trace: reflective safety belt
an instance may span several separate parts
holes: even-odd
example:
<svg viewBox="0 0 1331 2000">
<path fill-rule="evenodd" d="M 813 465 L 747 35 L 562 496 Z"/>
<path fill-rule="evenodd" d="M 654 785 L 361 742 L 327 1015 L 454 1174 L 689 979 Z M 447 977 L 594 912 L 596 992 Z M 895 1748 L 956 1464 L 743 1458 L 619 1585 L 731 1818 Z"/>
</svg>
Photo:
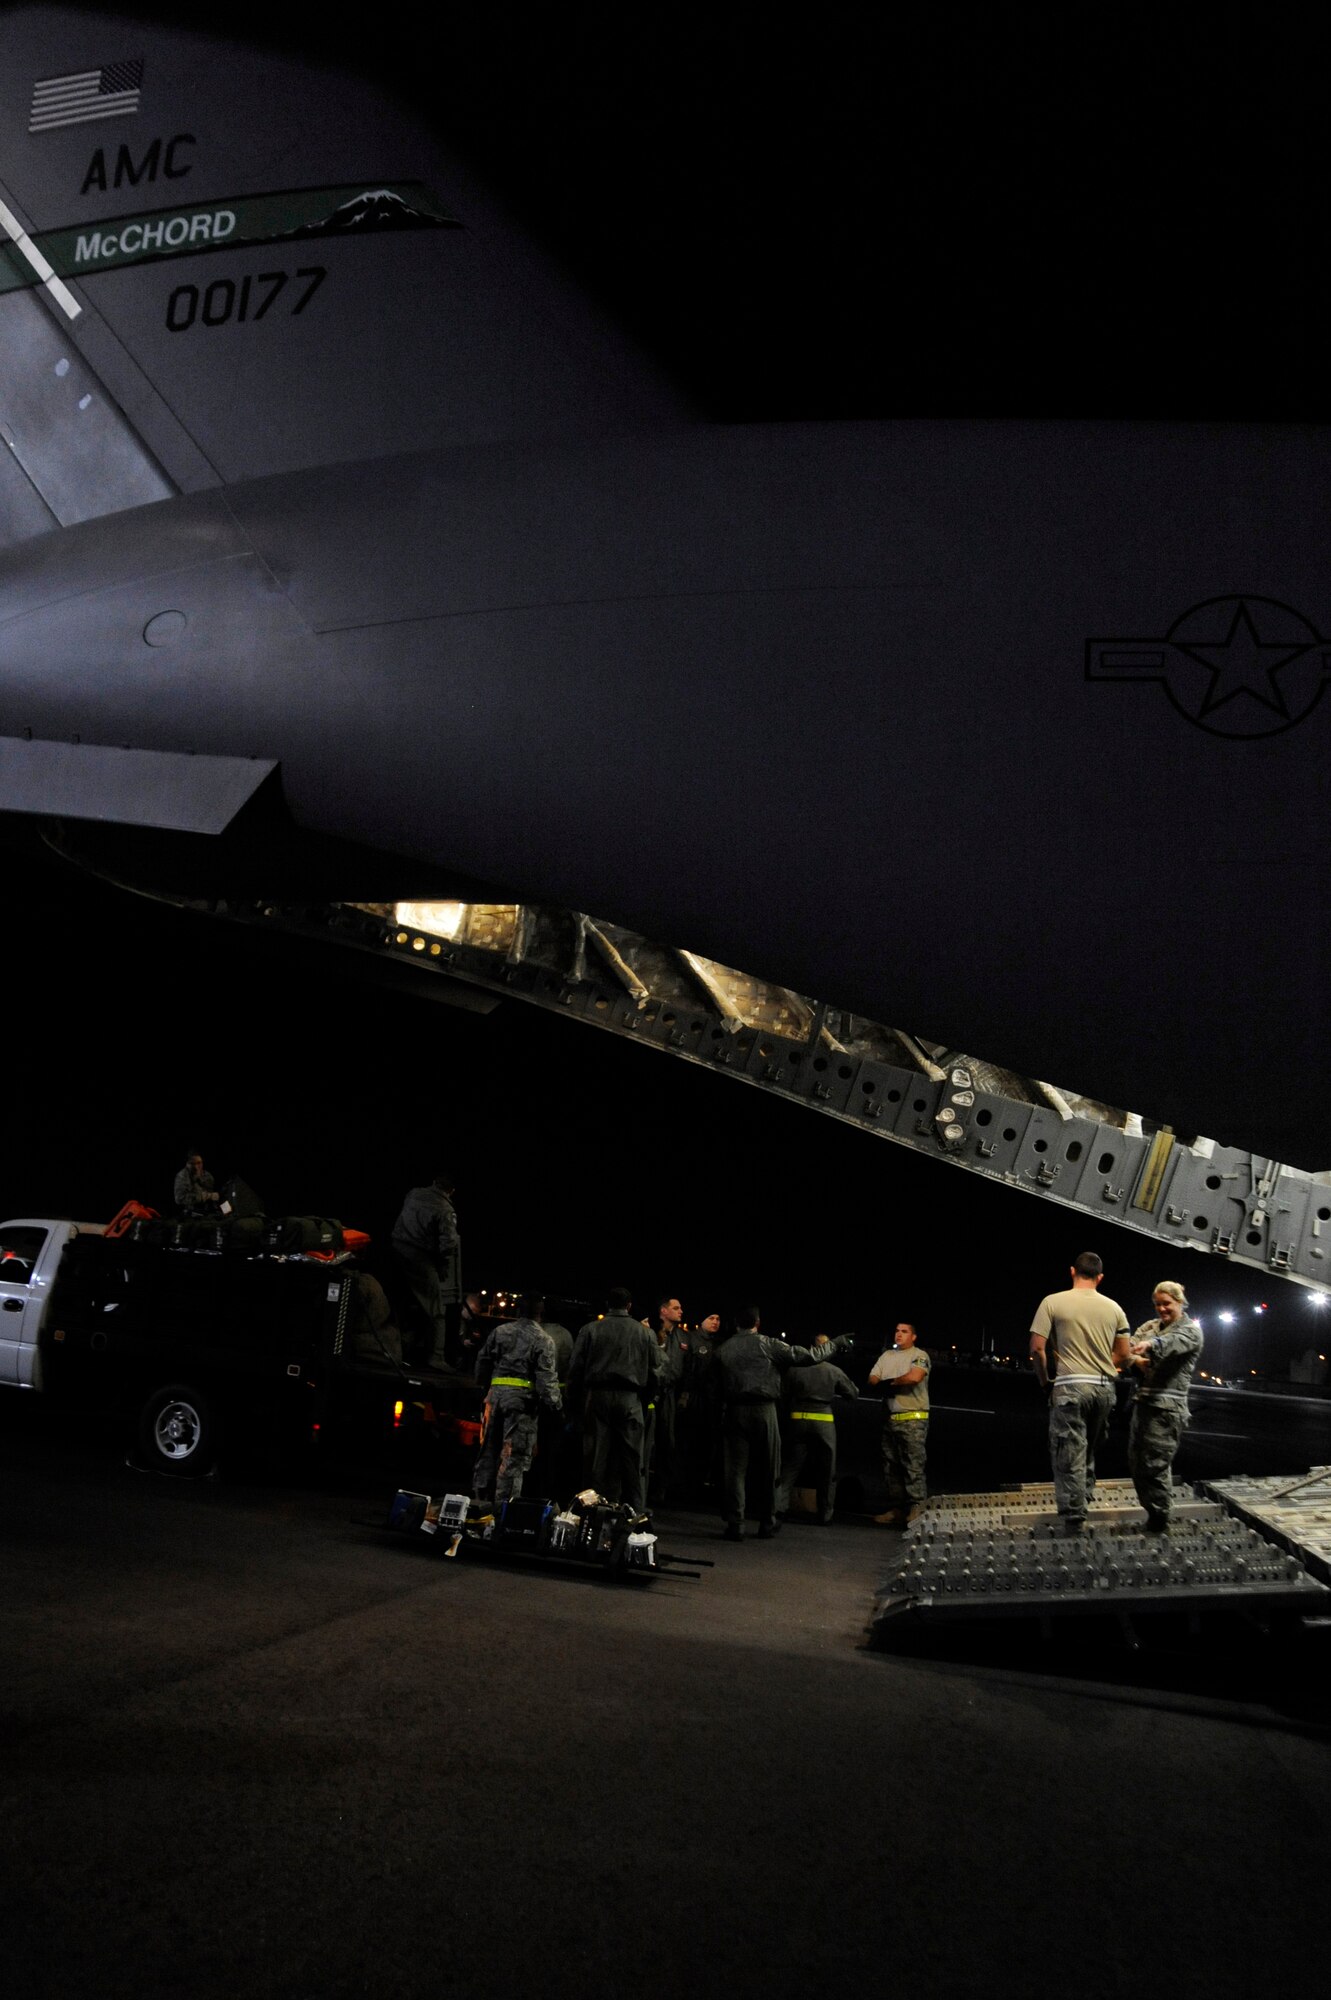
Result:
<svg viewBox="0 0 1331 2000">
<path fill-rule="evenodd" d="M 524 1389 L 532 1389 L 531 1379 L 513 1376 L 504 1376 L 500 1377 L 492 1377 L 490 1387 L 509 1386 Z"/>
<path fill-rule="evenodd" d="M 791 1410 L 791 1417 L 795 1420 L 831 1423 L 835 1420 L 832 1411 L 823 1412 L 808 1410 Z"/>
<path fill-rule="evenodd" d="M 891 1412 L 891 1422 L 918 1421 L 927 1421 L 929 1416 L 929 1410 L 911 1410 L 903 1412 Z"/>
</svg>

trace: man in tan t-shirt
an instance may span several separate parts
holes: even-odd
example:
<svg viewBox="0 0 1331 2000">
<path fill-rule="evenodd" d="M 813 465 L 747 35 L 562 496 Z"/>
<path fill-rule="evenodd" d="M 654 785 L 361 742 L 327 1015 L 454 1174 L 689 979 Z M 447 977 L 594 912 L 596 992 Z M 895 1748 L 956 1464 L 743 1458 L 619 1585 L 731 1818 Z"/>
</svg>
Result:
<svg viewBox="0 0 1331 2000">
<path fill-rule="evenodd" d="M 1097 1253 L 1081 1253 L 1071 1268 L 1071 1288 L 1045 1297 L 1040 1303 L 1031 1328 L 1030 1354 L 1037 1377 L 1045 1388 L 1052 1382 L 1046 1353 L 1051 1348 L 1056 1360 L 1050 1400 L 1050 1446 L 1057 1508 L 1067 1533 L 1081 1533 L 1095 1482 L 1095 1453 L 1113 1412 L 1118 1368 L 1129 1360 L 1129 1323 L 1120 1305 L 1098 1293 L 1104 1269 Z"/>
<path fill-rule="evenodd" d="M 889 1501 L 889 1509 L 873 1518 L 877 1524 L 905 1526 L 919 1515 L 927 1496 L 925 1468 L 929 1411 L 928 1377 L 931 1369 L 931 1358 L 918 1344 L 914 1324 L 900 1321 L 896 1327 L 892 1346 L 880 1355 L 868 1377 L 870 1386 L 890 1382 L 883 1434 L 883 1466 Z"/>
</svg>

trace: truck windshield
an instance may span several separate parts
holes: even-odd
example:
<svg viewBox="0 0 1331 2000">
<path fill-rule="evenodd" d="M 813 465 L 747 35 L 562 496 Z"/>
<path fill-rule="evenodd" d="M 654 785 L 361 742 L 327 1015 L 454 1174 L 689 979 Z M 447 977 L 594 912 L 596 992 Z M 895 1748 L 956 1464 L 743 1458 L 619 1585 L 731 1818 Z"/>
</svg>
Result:
<svg viewBox="0 0 1331 2000">
<path fill-rule="evenodd" d="M 46 1240 L 47 1231 L 39 1226 L 25 1225 L 0 1225 L 0 1283 L 27 1284 Z"/>
</svg>

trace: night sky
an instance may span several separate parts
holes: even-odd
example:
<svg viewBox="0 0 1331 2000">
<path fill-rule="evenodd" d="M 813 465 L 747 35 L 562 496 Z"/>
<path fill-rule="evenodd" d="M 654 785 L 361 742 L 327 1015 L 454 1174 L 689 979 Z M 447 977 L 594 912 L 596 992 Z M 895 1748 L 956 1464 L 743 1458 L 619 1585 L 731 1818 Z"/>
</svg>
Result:
<svg viewBox="0 0 1331 2000">
<path fill-rule="evenodd" d="M 362 20 L 329 28 L 315 51 L 289 12 L 201 7 L 195 17 L 333 62 L 351 52 L 400 90 L 427 96 L 456 150 L 488 175 L 525 224 L 717 420 L 1017 414 L 1325 417 L 1326 260 L 1320 215 L 1321 76 L 1244 9 L 1213 9 L 1201 45 L 1129 7 L 1091 22 L 950 15 L 929 26 L 890 10 L 824 8 L 783 34 L 770 10 L 460 9 L 401 18 L 367 51 Z M 626 1281 L 647 1310 L 661 1288 L 679 1293 L 690 1316 L 756 1296 L 771 1327 L 875 1334 L 911 1316 L 930 1345 L 1022 1347 L 1032 1308 L 1081 1248 L 1098 1247 L 1131 1321 L 1146 1318 L 1155 1281 L 1180 1276 L 1201 1313 L 1235 1308 L 1229 1365 L 1281 1367 L 1311 1341 L 1304 1291 L 1097 1225 L 674 1059 L 511 1002 L 484 1019 L 356 982 L 332 953 L 274 955 L 236 932 L 124 897 L 17 848 L 8 855 L 10 1043 L 0 1210 L 107 1218 L 128 1194 L 162 1206 L 187 1144 L 254 1182 L 272 1212 L 325 1212 L 385 1237 L 402 1191 L 444 1164 L 456 1174 L 469 1281 L 543 1285 L 583 1298 Z M 698 812 L 687 770 L 661 770 L 661 800 Z"/>
</svg>

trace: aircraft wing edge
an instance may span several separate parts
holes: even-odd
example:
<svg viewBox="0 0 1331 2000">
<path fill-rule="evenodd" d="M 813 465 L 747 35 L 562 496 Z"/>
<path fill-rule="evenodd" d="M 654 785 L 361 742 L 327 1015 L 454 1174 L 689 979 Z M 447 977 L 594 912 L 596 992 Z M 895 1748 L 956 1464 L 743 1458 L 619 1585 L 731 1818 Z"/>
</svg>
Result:
<svg viewBox="0 0 1331 2000">
<path fill-rule="evenodd" d="M 109 822 L 114 824 L 216 835 L 222 833 L 277 768 L 276 760 L 131 749 L 114 746 L 0 737 L 0 812 Z"/>
</svg>

